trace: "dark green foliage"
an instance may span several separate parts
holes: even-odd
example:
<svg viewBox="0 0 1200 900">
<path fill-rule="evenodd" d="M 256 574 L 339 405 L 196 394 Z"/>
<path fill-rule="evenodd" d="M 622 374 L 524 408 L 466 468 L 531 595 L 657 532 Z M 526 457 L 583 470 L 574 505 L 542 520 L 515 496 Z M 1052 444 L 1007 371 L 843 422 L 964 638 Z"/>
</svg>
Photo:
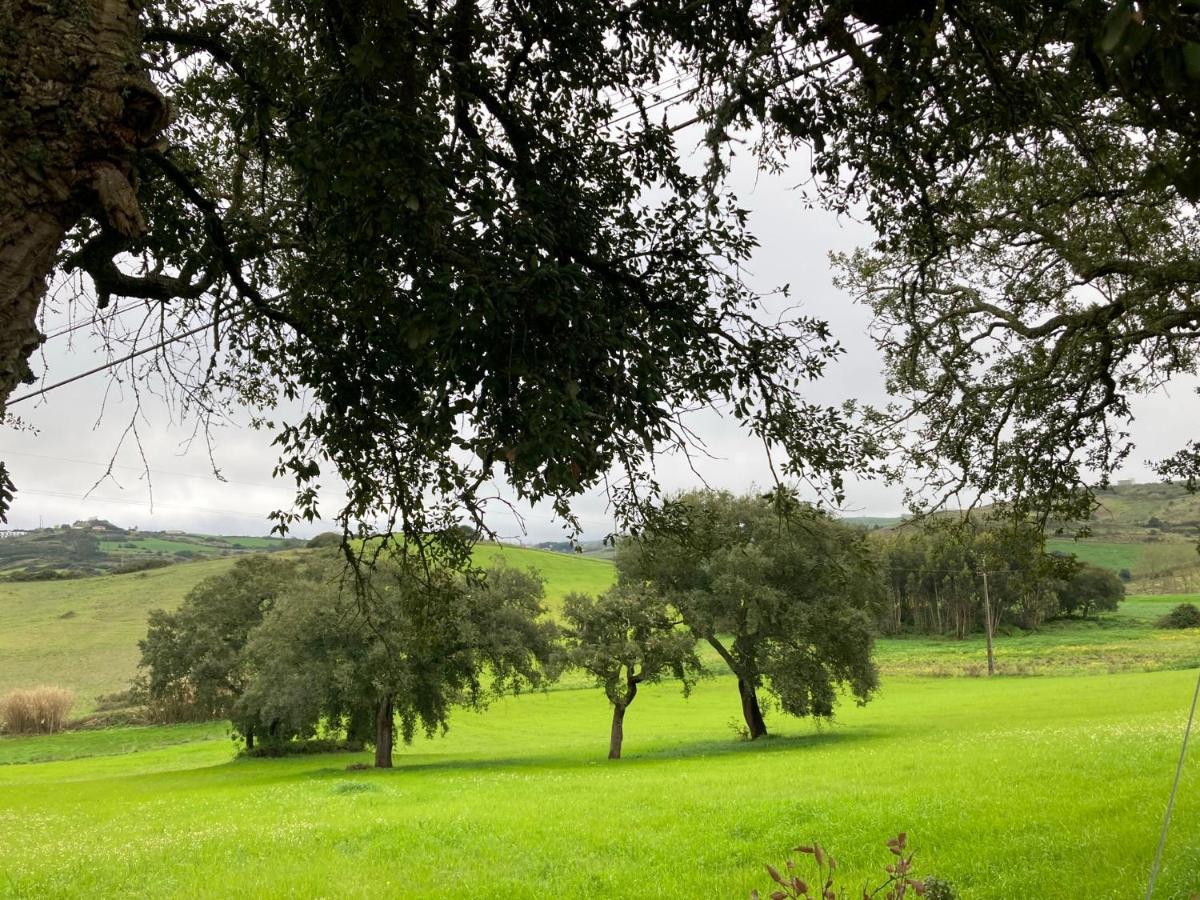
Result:
<svg viewBox="0 0 1200 900">
<path fill-rule="evenodd" d="M 1156 622 L 1156 627 L 1167 629 L 1184 629 L 1200 627 L 1200 608 L 1192 603 L 1181 603 Z"/>
<path fill-rule="evenodd" d="M 331 548 L 340 546 L 342 542 L 342 535 L 334 532 L 324 532 L 315 536 L 308 541 L 305 546 L 310 549 Z"/>
<path fill-rule="evenodd" d="M 362 741 L 354 740 L 323 738 L 310 738 L 302 740 L 290 740 L 264 741 L 250 748 L 243 749 L 240 755 L 258 758 L 277 758 L 287 756 L 335 753 L 339 752 L 352 753 L 361 753 L 365 747 Z"/>
<path fill-rule="evenodd" d="M 1086 618 L 1095 613 L 1116 610 L 1119 604 L 1125 597 L 1125 586 L 1123 580 L 1109 570 L 1083 562 L 1071 577 L 1063 582 L 1058 591 L 1058 601 L 1061 611 L 1067 615 L 1079 614 Z"/>
<path fill-rule="evenodd" d="M 110 574 L 116 575 L 140 572 L 165 567 L 171 565 L 171 561 L 164 559 L 155 559 L 135 559 L 118 565 L 110 570 Z"/>
<path fill-rule="evenodd" d="M 640 685 L 671 677 L 680 680 L 685 696 L 704 669 L 695 653 L 696 638 L 675 619 L 660 596 L 625 585 L 617 585 L 594 599 L 581 594 L 571 594 L 565 598 L 563 612 L 568 662 L 592 675 L 614 708 L 609 758 L 620 758 L 625 709 L 633 702 Z"/>
<path fill-rule="evenodd" d="M 882 596 L 864 532 L 844 526 L 778 492 L 766 498 L 697 491 L 669 499 L 641 537 L 618 545 L 617 563 L 622 585 L 653 591 L 675 607 L 695 634 L 709 643 L 737 676 L 744 716 L 751 739 L 767 733 L 756 691 L 763 686 L 776 698 L 782 711 L 795 716 L 832 716 L 839 687 L 847 687 L 860 703 L 867 701 L 877 685 L 877 672 L 871 660 L 873 623 Z"/>
<path fill-rule="evenodd" d="M 1062 588 L 1080 568 L 1071 554 L 1045 553 L 1045 540 L 1040 526 L 1003 517 L 965 520 L 947 515 L 910 525 L 880 539 L 878 547 L 891 601 L 888 615 L 880 622 L 885 631 L 915 630 L 920 632 L 950 634 L 961 639 L 972 631 L 984 629 L 983 575 L 986 571 L 994 629 L 1006 623 L 1028 629 L 1036 628 L 1059 611 Z M 1089 570 L 1089 576 L 1080 582 L 1078 590 L 1083 592 L 1085 583 L 1095 590 L 1116 576 L 1096 575 Z"/>
<path fill-rule="evenodd" d="M 685 408 L 721 402 L 747 429 L 778 446 L 791 474 L 824 475 L 868 464 L 842 410 L 807 403 L 801 387 L 839 353 L 824 322 L 798 315 L 770 325 L 737 273 L 756 245 L 734 200 L 690 173 L 670 127 L 646 101 L 660 83 L 697 64 L 694 43 L 742 27 L 715 10 L 700 17 L 656 7 L 589 2 L 415 4 L 366 0 L 349 9 L 321 0 L 278 0 L 266 15 L 258 8 L 197 0 L 146 5 L 144 48 L 151 65 L 166 72 L 174 120 L 166 135 L 169 147 L 140 153 L 139 193 L 149 231 L 132 241 L 90 221 L 69 235 L 65 266 L 90 274 L 103 302 L 120 296 L 162 301 L 172 329 L 219 319 L 221 355 L 197 371 L 205 401 L 246 403 L 276 435 L 279 474 L 297 483 L 296 511 L 277 514 L 278 527 L 317 516 L 317 486 L 332 475 L 346 481 L 349 501 L 337 514 L 347 528 L 376 519 L 403 528 L 411 543 L 440 532 L 435 552 L 462 551 L 444 538 L 463 516 L 481 523 L 479 486 L 500 471 L 522 499 L 549 501 L 569 521 L 570 498 L 601 484 L 614 468 L 630 480 L 613 494 L 619 513 L 634 517 L 653 487 L 647 465 L 658 449 L 690 443 L 676 416 Z M 124 251 L 155 261 L 154 276 L 124 275 L 111 260 Z M 304 394 L 306 412 L 294 421 L 278 421 L 269 409 Z"/>
<path fill-rule="evenodd" d="M 243 651 L 251 633 L 284 592 L 290 590 L 301 574 L 298 564 L 275 557 L 253 556 L 238 560 L 228 573 L 207 578 L 191 590 L 175 613 L 156 610 L 149 614 L 147 636 L 141 642 L 141 668 L 145 670 L 147 698 L 151 707 L 176 710 L 188 718 L 218 718 L 228 715 L 247 685 L 249 673 Z"/>
<path fill-rule="evenodd" d="M 1132 574 L 1128 568 L 1123 568 L 1118 572 L 1118 576 L 1121 581 L 1128 584 L 1132 579 Z"/>
<path fill-rule="evenodd" d="M 479 580 L 469 582 L 450 570 L 432 569 L 418 575 L 412 566 L 384 559 L 357 592 L 342 559 L 329 556 L 309 580 L 295 585 L 253 633 L 245 653 L 248 683 L 233 709 L 235 726 L 252 728 L 272 741 L 313 736 L 321 723 L 344 727 L 348 738 L 375 741 L 377 765 L 390 765 L 392 715 L 399 719 L 402 739 L 411 741 L 418 729 L 430 735 L 446 729 L 452 706 L 482 707 L 492 696 L 543 683 L 552 662 L 555 626 L 541 618 L 542 584 L 534 574 L 503 568 L 490 570 Z"/>
</svg>

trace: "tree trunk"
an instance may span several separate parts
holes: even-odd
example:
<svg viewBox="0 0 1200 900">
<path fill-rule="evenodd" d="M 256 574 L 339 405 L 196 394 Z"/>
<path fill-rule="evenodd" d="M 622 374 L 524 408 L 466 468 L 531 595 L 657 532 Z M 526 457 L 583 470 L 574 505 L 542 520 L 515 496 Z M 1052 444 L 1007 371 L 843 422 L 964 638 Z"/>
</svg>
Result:
<svg viewBox="0 0 1200 900">
<path fill-rule="evenodd" d="M 392 695 L 388 695 L 380 701 L 377 707 L 376 722 L 375 757 L 374 764 L 376 768 L 392 768 L 392 753 L 394 741 L 394 712 Z"/>
<path fill-rule="evenodd" d="M 248 727 L 245 732 L 245 746 L 247 751 L 250 751 L 254 749 L 254 732 L 253 727 Z"/>
<path fill-rule="evenodd" d="M 751 740 L 767 735 L 767 728 L 761 712 L 754 684 L 751 680 L 738 677 L 738 688 L 742 703 L 743 714 L 747 729 Z"/>
<path fill-rule="evenodd" d="M 6 94 L 0 106 L 0 305 L 0 414 L 16 386 L 33 378 L 28 361 L 43 339 L 35 320 L 65 234 L 83 217 L 92 216 L 105 228 L 130 238 L 145 229 L 132 179 L 137 151 L 153 144 L 168 121 L 167 104 L 150 82 L 139 54 L 138 0 L 83 0 L 73 3 L 47 3 L 36 0 L 5 0 L 4 38 L 0 42 L 0 79 Z"/>
<path fill-rule="evenodd" d="M 623 699 L 614 701 L 613 717 L 610 738 L 609 759 L 620 759 L 623 740 L 623 722 L 626 710 L 633 701 L 636 695 L 638 687 L 638 681 L 634 675 L 627 678 L 626 693 Z"/>
<path fill-rule="evenodd" d="M 620 759 L 623 739 L 623 721 L 626 709 L 625 704 L 614 704 L 608 758 L 613 760 Z"/>
</svg>

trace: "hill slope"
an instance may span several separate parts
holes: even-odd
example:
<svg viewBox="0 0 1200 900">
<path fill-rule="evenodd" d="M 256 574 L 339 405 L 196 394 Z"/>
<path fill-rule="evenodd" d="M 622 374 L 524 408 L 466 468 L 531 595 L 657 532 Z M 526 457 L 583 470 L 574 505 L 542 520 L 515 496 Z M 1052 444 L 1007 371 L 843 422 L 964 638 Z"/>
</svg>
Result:
<svg viewBox="0 0 1200 900">
<path fill-rule="evenodd" d="M 77 714 L 93 709 L 98 695 L 124 689 L 136 671 L 139 639 L 145 636 L 147 613 L 155 608 L 174 609 L 195 584 L 207 577 L 227 571 L 235 563 L 235 558 L 219 558 L 124 575 L 107 575 L 67 580 L 14 583 L 0 582 L 0 694 L 14 688 L 47 683 L 71 689 L 78 695 Z M 547 605 L 557 610 L 564 596 L 573 591 L 596 593 L 605 589 L 615 578 L 613 566 L 607 561 L 500 545 L 482 545 L 475 550 L 478 561 L 488 567 L 500 560 L 513 567 L 538 569 L 546 580 Z"/>
</svg>

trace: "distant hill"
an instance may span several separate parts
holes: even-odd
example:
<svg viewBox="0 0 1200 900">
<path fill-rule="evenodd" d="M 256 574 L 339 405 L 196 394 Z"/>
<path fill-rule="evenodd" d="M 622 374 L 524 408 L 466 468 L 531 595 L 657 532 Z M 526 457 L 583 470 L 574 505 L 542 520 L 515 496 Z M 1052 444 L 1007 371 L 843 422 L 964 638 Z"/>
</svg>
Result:
<svg viewBox="0 0 1200 900">
<path fill-rule="evenodd" d="M 1060 534 L 1048 534 L 1047 551 L 1074 553 L 1080 559 L 1113 570 L 1131 582 L 1131 589 L 1145 593 L 1170 593 L 1200 589 L 1200 556 L 1197 552 L 1197 542 L 1200 538 L 1200 496 L 1189 493 L 1181 483 L 1119 483 L 1095 494 L 1101 507 L 1087 524 L 1090 536 L 1076 540 L 1072 538 L 1081 523 L 1056 523 L 1053 529 Z"/>
<path fill-rule="evenodd" d="M 1194 538 L 1200 535 L 1200 495 L 1190 493 L 1182 483 L 1136 483 L 1122 482 L 1095 493 L 1101 507 L 1088 524 L 1091 531 L 1096 537 L 1142 539 L 1155 536 L 1166 535 Z M 1065 530 L 1071 531 L 1074 523 L 1061 523 Z"/>
<path fill-rule="evenodd" d="M 303 547 L 304 540 L 241 536 L 216 536 L 173 531 L 148 532 L 119 526 L 102 519 L 88 519 L 58 526 L 24 531 L 0 531 L 0 581 L 40 581 L 147 570 L 185 561 L 231 556 L 249 552 L 272 552 Z"/>
</svg>

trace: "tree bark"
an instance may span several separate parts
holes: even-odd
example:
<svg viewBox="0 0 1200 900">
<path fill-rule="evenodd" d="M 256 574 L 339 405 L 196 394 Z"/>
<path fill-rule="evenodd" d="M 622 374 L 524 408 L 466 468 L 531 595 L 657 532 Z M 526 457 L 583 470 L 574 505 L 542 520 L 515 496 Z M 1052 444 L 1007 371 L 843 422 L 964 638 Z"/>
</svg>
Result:
<svg viewBox="0 0 1200 900">
<path fill-rule="evenodd" d="M 254 732 L 253 727 L 248 727 L 245 732 L 245 746 L 247 751 L 250 751 L 254 749 Z"/>
<path fill-rule="evenodd" d="M 394 741 L 394 718 L 393 697 L 389 695 L 380 701 L 377 707 L 376 722 L 375 757 L 374 764 L 376 768 L 392 768 L 392 753 Z"/>
<path fill-rule="evenodd" d="M 626 711 L 635 698 L 638 688 L 638 679 L 632 675 L 627 681 L 625 698 L 613 701 L 613 717 L 610 738 L 609 759 L 620 759 L 623 740 L 623 722 Z"/>
<path fill-rule="evenodd" d="M 608 758 L 614 760 L 620 759 L 623 739 L 623 721 L 626 709 L 625 704 L 614 704 Z"/>
<path fill-rule="evenodd" d="M 146 229 L 136 197 L 133 172 L 137 151 L 154 144 L 168 120 L 168 105 L 149 80 L 139 54 L 138 0 L 84 0 L 74 3 L 46 3 L 35 0 L 9 0 L 3 5 L 7 15 L 0 47 L 0 82 L 6 85 L 0 103 L 0 175 L 0 415 L 16 385 L 33 379 L 28 360 L 44 339 L 37 327 L 37 314 L 64 237 L 83 217 L 93 217 L 105 228 L 130 238 Z"/>
<path fill-rule="evenodd" d="M 756 694 L 756 688 L 752 680 L 738 677 L 738 688 L 741 699 L 743 714 L 749 736 L 752 741 L 768 734 L 767 729 Z"/>
</svg>

